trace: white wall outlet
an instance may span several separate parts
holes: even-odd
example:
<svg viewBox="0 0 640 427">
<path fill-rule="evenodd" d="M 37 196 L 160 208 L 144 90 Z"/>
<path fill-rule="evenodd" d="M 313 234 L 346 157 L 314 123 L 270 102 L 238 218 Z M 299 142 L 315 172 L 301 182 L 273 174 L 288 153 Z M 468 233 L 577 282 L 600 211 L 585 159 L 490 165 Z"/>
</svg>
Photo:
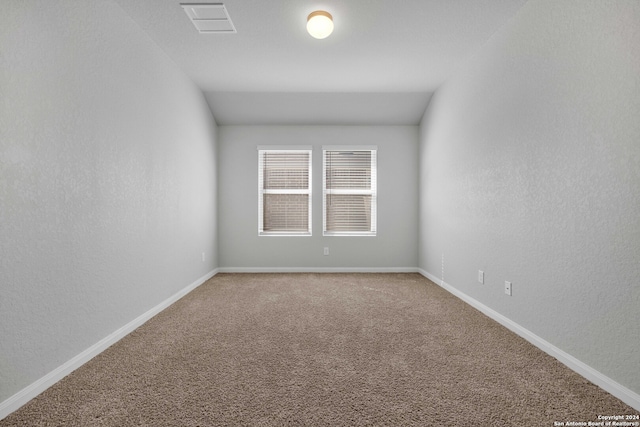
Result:
<svg viewBox="0 0 640 427">
<path fill-rule="evenodd" d="M 484 271 L 480 270 L 478 272 L 478 282 L 482 284 L 484 284 Z"/>
<path fill-rule="evenodd" d="M 202 252 L 202 262 L 205 262 L 205 252 Z"/>
<path fill-rule="evenodd" d="M 508 281 L 505 281 L 505 294 L 511 296 L 512 294 L 512 283 Z"/>
<path fill-rule="evenodd" d="M 328 256 L 329 254 L 329 247 L 324 247 L 324 256 Z"/>
</svg>

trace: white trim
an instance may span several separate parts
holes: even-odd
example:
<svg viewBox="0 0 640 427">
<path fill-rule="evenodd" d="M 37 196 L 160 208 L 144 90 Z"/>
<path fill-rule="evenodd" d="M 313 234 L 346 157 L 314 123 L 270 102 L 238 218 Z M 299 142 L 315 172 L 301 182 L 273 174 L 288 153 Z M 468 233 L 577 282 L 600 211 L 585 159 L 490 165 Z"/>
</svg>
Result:
<svg viewBox="0 0 640 427">
<path fill-rule="evenodd" d="M 323 146 L 322 157 L 322 163 L 323 167 L 322 174 L 322 212 L 323 236 L 327 237 L 336 236 L 377 236 L 377 199 L 378 195 L 377 178 L 377 146 L 373 145 L 367 146 L 336 146 Z M 327 189 L 327 152 L 332 151 L 370 151 L 370 168 L 371 178 L 370 189 Z M 370 228 L 367 232 L 345 231 L 327 231 L 327 196 L 332 194 L 341 195 L 367 195 L 371 196 L 370 208 Z"/>
<path fill-rule="evenodd" d="M 291 151 L 313 151 L 313 145 L 258 145 L 257 148 L 258 151 L 265 150 L 270 150 Z"/>
<path fill-rule="evenodd" d="M 376 232 L 366 231 L 361 232 L 355 231 L 333 231 L 329 232 L 324 232 L 322 237 L 376 237 Z"/>
<path fill-rule="evenodd" d="M 366 189 L 326 189 L 324 194 L 345 195 L 368 195 L 373 196 L 375 192 L 374 190 Z"/>
<path fill-rule="evenodd" d="M 312 192 L 313 186 L 313 172 L 312 168 L 313 162 L 313 151 L 311 146 L 304 146 L 308 149 L 294 150 L 285 150 L 276 148 L 266 148 L 270 146 L 258 146 L 258 236 L 312 236 L 313 225 L 312 218 L 312 204 L 313 196 Z M 264 200 L 265 194 L 299 194 L 308 195 L 308 228 L 304 231 L 264 231 Z M 308 187 L 305 189 L 265 189 L 263 177 L 264 166 L 264 156 L 266 152 L 278 151 L 289 153 L 299 153 L 308 154 L 307 174 L 308 180 Z"/>
<path fill-rule="evenodd" d="M 223 267 L 219 269 L 219 273 L 417 273 L 418 269 L 414 267 Z"/>
<path fill-rule="evenodd" d="M 328 273 L 354 272 L 361 273 L 418 273 L 430 280 L 523 338 L 546 353 L 555 358 L 571 369 L 640 412 L 640 395 L 611 379 L 499 313 L 460 291 L 442 280 L 420 268 L 410 267 L 356 268 L 350 267 L 284 267 L 280 268 L 266 267 L 222 267 L 210 272 L 132 321 L 109 335 L 51 372 L 0 403 L 0 421 L 51 386 L 118 341 L 157 314 L 214 276 L 219 273 L 282 273 L 293 272 Z"/>
<path fill-rule="evenodd" d="M 273 231 L 263 232 L 265 231 L 257 233 L 259 237 L 308 237 L 312 236 L 312 232 L 292 232 L 288 231 L 284 232 L 278 231 Z"/>
<path fill-rule="evenodd" d="M 526 340 L 538 348 L 559 361 L 566 366 L 611 394 L 635 409 L 640 411 L 640 395 L 620 384 L 550 343 L 508 318 L 462 292 L 434 275 L 429 273 L 422 269 L 418 268 L 419 273 L 452 294 Z"/>
<path fill-rule="evenodd" d="M 265 189 L 261 191 L 264 194 L 297 194 L 310 195 L 312 190 L 308 189 Z"/>
<path fill-rule="evenodd" d="M 120 340 L 172 304 L 217 274 L 220 269 L 215 269 L 201 277 L 186 287 L 125 325 L 110 334 L 82 352 L 4 401 L 0 403 L 0 421 L 24 405 L 47 389 Z"/>
<path fill-rule="evenodd" d="M 378 150 L 378 145 L 323 145 L 321 150 L 328 151 L 369 151 Z"/>
</svg>

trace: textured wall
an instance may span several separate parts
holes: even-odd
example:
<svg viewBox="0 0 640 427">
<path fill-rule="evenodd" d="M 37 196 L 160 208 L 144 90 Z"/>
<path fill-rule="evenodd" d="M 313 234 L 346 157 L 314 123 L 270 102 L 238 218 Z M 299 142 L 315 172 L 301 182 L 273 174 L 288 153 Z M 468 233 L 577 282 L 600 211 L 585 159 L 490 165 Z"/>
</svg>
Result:
<svg viewBox="0 0 640 427">
<path fill-rule="evenodd" d="M 435 94 L 420 127 L 420 267 L 495 310 L 635 392 L 640 392 L 640 118 L 640 3 L 636 1 L 532 0 Z M 504 280 L 513 281 L 513 297 L 503 294 Z M 485 285 L 477 283 L 477 270 L 485 270 Z"/>
<path fill-rule="evenodd" d="M 3 3 L 0 24 L 0 403 L 197 279 L 216 267 L 216 218 L 215 125 L 202 94 L 112 1 L 21 1 Z"/>
<path fill-rule="evenodd" d="M 219 233 L 220 267 L 227 268 L 350 268 L 414 268 L 417 264 L 417 189 L 418 165 L 417 156 L 418 126 L 219 126 Z M 378 145 L 378 232 L 376 237 L 322 237 L 322 145 Z M 257 171 L 258 145 L 313 145 L 312 164 L 312 237 L 292 237 L 258 236 L 258 182 Z M 330 256 L 323 256 L 323 247 L 330 247 Z"/>
</svg>

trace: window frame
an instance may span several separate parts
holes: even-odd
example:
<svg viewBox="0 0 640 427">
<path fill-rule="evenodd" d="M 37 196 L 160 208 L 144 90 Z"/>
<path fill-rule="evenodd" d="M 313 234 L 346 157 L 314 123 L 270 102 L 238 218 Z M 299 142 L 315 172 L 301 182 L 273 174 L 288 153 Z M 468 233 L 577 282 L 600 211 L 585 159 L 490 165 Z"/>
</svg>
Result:
<svg viewBox="0 0 640 427">
<path fill-rule="evenodd" d="M 322 173 L 323 221 L 323 237 L 343 236 L 358 237 L 360 236 L 373 237 L 377 236 L 377 200 L 378 196 L 377 185 L 377 157 L 378 147 L 373 145 L 362 145 L 334 146 L 322 146 L 322 157 L 323 169 Z M 355 151 L 367 151 L 371 153 L 370 173 L 370 177 L 371 184 L 369 189 L 354 188 L 350 189 L 327 189 L 327 152 L 353 152 Z M 358 195 L 371 195 L 370 212 L 370 227 L 369 231 L 356 231 L 352 230 L 344 231 L 327 231 L 327 195 L 331 194 Z"/>
<path fill-rule="evenodd" d="M 312 236 L 312 157 L 313 151 L 311 146 L 257 146 L 258 156 L 258 235 L 262 237 L 265 236 L 282 236 L 299 237 Z M 308 195 L 308 208 L 307 231 L 264 231 L 264 196 L 267 194 L 304 194 Z M 264 153 L 272 152 L 298 154 L 302 153 L 309 154 L 307 171 L 308 177 L 308 187 L 305 189 L 264 189 Z"/>
</svg>

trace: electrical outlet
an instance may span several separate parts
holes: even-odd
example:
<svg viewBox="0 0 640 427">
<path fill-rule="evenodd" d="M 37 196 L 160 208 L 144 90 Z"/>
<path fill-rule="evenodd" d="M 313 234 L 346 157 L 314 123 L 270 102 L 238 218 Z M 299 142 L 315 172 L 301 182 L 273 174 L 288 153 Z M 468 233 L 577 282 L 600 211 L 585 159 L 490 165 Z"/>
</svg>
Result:
<svg viewBox="0 0 640 427">
<path fill-rule="evenodd" d="M 505 294 L 511 296 L 512 294 L 512 283 L 508 281 L 505 281 Z"/>
<path fill-rule="evenodd" d="M 329 254 L 329 247 L 324 247 L 324 256 L 328 256 Z"/>
<path fill-rule="evenodd" d="M 484 284 L 484 271 L 480 270 L 478 272 L 478 282 L 482 284 Z"/>
<path fill-rule="evenodd" d="M 205 252 L 202 252 L 202 262 L 206 261 L 205 260 Z"/>
</svg>

